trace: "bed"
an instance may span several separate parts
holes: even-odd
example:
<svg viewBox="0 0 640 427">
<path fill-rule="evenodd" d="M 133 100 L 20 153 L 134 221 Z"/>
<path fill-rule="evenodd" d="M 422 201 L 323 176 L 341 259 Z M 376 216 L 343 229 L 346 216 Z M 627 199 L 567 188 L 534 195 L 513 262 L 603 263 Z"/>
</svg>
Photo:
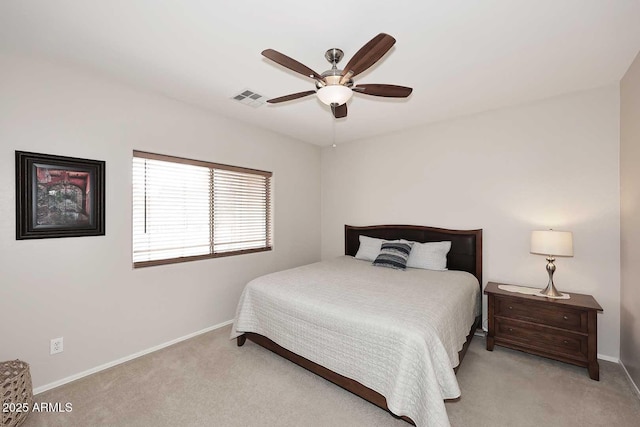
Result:
<svg viewBox="0 0 640 427">
<path fill-rule="evenodd" d="M 358 227 L 345 225 L 345 256 L 267 275 L 249 282 L 239 302 L 231 336 L 240 347 L 248 339 L 311 371 L 401 418 L 417 426 L 432 426 L 449 425 L 443 400 L 458 398 L 460 394 L 455 375 L 481 318 L 482 248 L 482 230 L 452 230 L 421 226 L 389 225 Z M 451 241 L 451 248 L 447 256 L 447 271 L 409 269 L 402 271 L 372 266 L 370 262 L 355 259 L 361 235 L 388 240 L 403 239 L 416 242 Z"/>
</svg>

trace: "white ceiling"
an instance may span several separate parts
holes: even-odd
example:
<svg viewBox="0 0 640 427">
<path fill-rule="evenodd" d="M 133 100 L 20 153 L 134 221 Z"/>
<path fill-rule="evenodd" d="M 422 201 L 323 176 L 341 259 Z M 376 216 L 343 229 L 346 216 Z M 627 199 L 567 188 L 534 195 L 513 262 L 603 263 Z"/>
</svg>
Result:
<svg viewBox="0 0 640 427">
<path fill-rule="evenodd" d="M 337 143 L 365 138 L 427 123 L 612 83 L 620 80 L 640 48 L 640 0 L 420 0 L 368 0 L 304 2 L 297 0 L 234 0 L 4 0 L 0 2 L 0 52 L 40 56 L 81 66 L 210 110 L 214 112 L 319 145 L 331 145 L 334 125 Z M 398 42 L 377 65 L 355 78 L 356 83 L 385 83 L 414 87 L 414 92 L 406 101 L 355 95 L 348 105 L 349 116 L 335 121 L 329 110 L 314 97 L 255 109 L 230 99 L 246 87 L 271 98 L 315 88 L 313 82 L 263 58 L 259 52 L 271 47 L 320 72 L 330 68 L 323 55 L 328 48 L 337 47 L 345 51 L 343 66 L 360 47 L 381 31 L 393 35 Z"/>
</svg>

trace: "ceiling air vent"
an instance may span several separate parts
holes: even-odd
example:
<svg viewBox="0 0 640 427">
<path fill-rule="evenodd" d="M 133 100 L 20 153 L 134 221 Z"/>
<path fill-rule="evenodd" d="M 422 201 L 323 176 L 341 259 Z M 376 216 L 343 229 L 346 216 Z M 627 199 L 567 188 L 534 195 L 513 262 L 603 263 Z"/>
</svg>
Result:
<svg viewBox="0 0 640 427">
<path fill-rule="evenodd" d="M 266 97 L 246 88 L 240 93 L 232 98 L 243 104 L 248 105 L 255 108 L 259 107 L 265 103 L 267 99 Z"/>
</svg>

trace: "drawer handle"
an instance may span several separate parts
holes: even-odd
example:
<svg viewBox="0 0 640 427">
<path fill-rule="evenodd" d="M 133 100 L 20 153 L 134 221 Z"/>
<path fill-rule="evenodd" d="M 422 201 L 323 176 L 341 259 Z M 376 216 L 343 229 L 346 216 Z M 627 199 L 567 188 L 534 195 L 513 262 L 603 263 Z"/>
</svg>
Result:
<svg viewBox="0 0 640 427">
<path fill-rule="evenodd" d="M 511 306 L 508 307 L 510 311 L 511 310 L 514 308 Z"/>
<path fill-rule="evenodd" d="M 568 344 L 569 343 L 568 340 L 564 340 L 563 342 L 564 344 Z"/>
<path fill-rule="evenodd" d="M 564 315 L 563 318 L 564 320 L 568 320 L 568 316 L 566 315 Z"/>
<path fill-rule="evenodd" d="M 509 332 L 513 332 L 513 328 L 509 328 L 509 330 L 508 328 Z"/>
</svg>

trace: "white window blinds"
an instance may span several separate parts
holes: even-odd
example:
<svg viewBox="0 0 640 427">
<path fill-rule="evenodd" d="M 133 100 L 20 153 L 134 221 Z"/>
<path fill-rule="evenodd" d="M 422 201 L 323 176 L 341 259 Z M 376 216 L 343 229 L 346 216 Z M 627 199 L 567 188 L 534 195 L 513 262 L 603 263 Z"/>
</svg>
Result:
<svg viewBox="0 0 640 427">
<path fill-rule="evenodd" d="M 272 173 L 262 171 L 134 151 L 133 164 L 133 264 L 137 267 L 267 250 L 271 249 L 270 183 Z"/>
</svg>

